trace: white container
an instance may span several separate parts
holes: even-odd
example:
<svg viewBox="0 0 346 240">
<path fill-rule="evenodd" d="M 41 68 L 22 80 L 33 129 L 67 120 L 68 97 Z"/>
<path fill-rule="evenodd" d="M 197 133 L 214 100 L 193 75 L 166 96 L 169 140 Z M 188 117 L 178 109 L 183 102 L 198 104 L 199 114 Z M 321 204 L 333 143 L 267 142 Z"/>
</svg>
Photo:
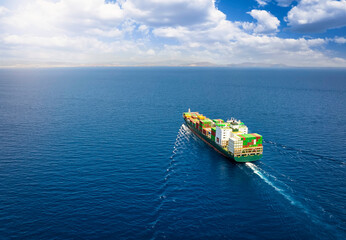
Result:
<svg viewBox="0 0 346 240">
<path fill-rule="evenodd" d="M 215 142 L 220 145 L 222 146 L 226 146 L 229 139 L 231 137 L 232 129 L 228 127 L 221 127 L 217 126 L 216 129 Z"/>
<path fill-rule="evenodd" d="M 228 151 L 229 151 L 234 154 L 234 153 L 241 152 L 243 144 L 243 142 L 240 137 L 239 137 L 235 135 L 233 136 L 235 137 L 231 137 L 229 140 L 228 147 Z"/>
</svg>

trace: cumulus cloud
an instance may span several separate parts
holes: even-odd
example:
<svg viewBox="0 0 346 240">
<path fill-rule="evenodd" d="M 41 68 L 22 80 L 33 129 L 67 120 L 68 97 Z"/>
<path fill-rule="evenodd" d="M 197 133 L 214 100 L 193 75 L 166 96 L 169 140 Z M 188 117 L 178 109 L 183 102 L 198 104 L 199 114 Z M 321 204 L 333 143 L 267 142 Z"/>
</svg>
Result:
<svg viewBox="0 0 346 240">
<path fill-rule="evenodd" d="M 120 8 L 119 4 L 115 3 L 106 3 L 102 0 L 62 0 L 58 1 L 40 0 L 36 0 L 32 1 L 22 1 L 17 8 L 12 10 L 11 14 L 2 20 L 6 32 L 16 32 L 35 34 L 56 34 L 69 32 L 70 33 L 80 33 L 90 28 L 100 28 L 104 31 L 108 29 L 113 25 L 120 22 L 123 18 L 123 12 Z"/>
<path fill-rule="evenodd" d="M 298 5 L 292 8 L 288 13 L 286 20 L 291 28 L 296 31 L 301 32 L 323 32 L 327 30 L 327 29 L 338 28 L 346 26 L 346 0 L 342 0 L 338 1 L 334 0 L 301 0 Z"/>
<path fill-rule="evenodd" d="M 31 1 L 17 0 L 22 4 L 12 7 L 0 7 L 0 26 L 0 66 L 21 64 L 60 65 L 188 65 L 194 62 L 206 62 L 219 65 L 249 63 L 282 64 L 292 66 L 346 66 L 345 59 L 329 57 L 323 53 L 324 46 L 331 41 L 324 39 L 307 39 L 303 38 L 295 39 L 283 39 L 275 35 L 281 22 L 269 12 L 262 10 L 252 10 L 249 14 L 254 18 L 254 22 L 235 22 L 227 20 L 225 14 L 218 10 L 214 0 L 171 0 L 167 1 L 151 0 L 146 1 L 132 0 L 105 1 L 101 0 L 35 0 Z M 340 38 L 332 41 L 341 43 L 345 40 Z"/>
<path fill-rule="evenodd" d="M 168 1 L 148 0 L 145 1 L 141 0 L 127 0 L 122 5 L 122 7 L 128 15 L 130 17 L 149 26 L 159 27 L 166 26 L 185 26 L 211 24 L 216 24 L 221 20 L 225 19 L 225 15 L 220 11 L 215 8 L 215 4 L 213 0 L 172 0 Z"/>
<path fill-rule="evenodd" d="M 280 24 L 280 21 L 274 16 L 270 13 L 264 10 L 255 10 L 255 9 L 248 13 L 253 17 L 253 18 L 257 20 L 257 24 L 255 25 L 253 30 L 255 33 L 266 34 L 270 33 L 274 33 L 277 31 Z"/>
</svg>

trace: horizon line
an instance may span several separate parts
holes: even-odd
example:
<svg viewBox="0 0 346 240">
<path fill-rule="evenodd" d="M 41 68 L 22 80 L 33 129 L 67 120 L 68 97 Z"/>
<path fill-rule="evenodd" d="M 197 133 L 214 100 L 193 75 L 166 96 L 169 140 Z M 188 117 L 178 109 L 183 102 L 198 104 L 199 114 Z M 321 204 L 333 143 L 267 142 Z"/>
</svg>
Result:
<svg viewBox="0 0 346 240">
<path fill-rule="evenodd" d="M 74 68 L 153 68 L 157 67 L 157 68 L 161 67 L 172 68 L 247 68 L 270 69 L 346 69 L 346 66 L 298 66 L 276 65 L 271 66 L 269 65 L 237 65 L 239 64 L 231 65 L 196 65 L 193 64 L 189 65 L 48 65 L 24 65 L 0 66 L 0 69 L 43 69 Z"/>
</svg>

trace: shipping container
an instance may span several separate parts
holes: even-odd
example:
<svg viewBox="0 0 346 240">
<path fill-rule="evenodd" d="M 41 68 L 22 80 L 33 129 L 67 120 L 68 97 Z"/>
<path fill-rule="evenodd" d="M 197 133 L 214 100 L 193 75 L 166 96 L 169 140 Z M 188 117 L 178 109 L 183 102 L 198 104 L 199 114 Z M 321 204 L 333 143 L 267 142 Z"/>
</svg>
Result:
<svg viewBox="0 0 346 240">
<path fill-rule="evenodd" d="M 212 121 L 215 123 L 224 123 L 224 120 L 220 119 L 213 119 Z"/>
<path fill-rule="evenodd" d="M 243 147 L 245 148 L 254 147 L 258 147 L 262 146 L 262 136 L 258 134 L 239 134 L 239 136 L 243 141 Z"/>
</svg>

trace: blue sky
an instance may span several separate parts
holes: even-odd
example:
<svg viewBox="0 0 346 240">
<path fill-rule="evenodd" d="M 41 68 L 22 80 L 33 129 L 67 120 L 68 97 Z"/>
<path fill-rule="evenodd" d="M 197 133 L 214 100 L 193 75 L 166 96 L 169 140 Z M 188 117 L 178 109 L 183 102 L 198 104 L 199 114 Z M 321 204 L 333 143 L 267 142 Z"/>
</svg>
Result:
<svg viewBox="0 0 346 240">
<path fill-rule="evenodd" d="M 43 67 L 66 66 L 259 66 L 320 67 L 346 67 L 346 0 L 216 0 L 86 0 L 0 0 L 0 67 Z"/>
</svg>

